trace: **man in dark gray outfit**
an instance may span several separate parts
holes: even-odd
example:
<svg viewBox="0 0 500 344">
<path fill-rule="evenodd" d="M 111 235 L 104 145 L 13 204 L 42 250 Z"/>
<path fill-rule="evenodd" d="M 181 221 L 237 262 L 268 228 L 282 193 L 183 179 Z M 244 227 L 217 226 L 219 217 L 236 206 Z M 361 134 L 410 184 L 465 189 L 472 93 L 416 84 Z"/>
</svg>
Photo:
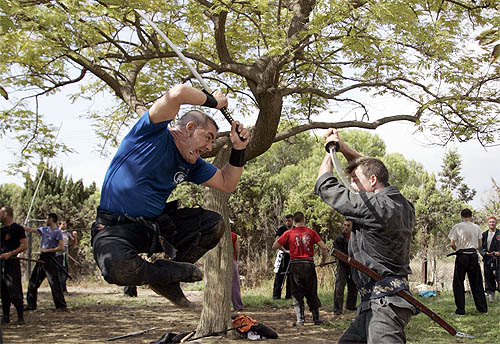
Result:
<svg viewBox="0 0 500 344">
<path fill-rule="evenodd" d="M 339 150 L 350 163 L 346 171 L 351 177 L 352 192 L 332 175 L 333 165 L 330 155 L 326 154 L 320 167 L 314 191 L 327 203 L 340 213 L 353 221 L 353 227 L 349 243 L 349 255 L 384 277 L 381 281 L 376 282 L 366 275 L 358 271 L 353 271 L 353 277 L 361 296 L 361 303 L 358 308 L 355 320 L 340 338 L 338 343 L 406 343 L 406 338 L 404 330 L 412 315 L 416 313 L 415 307 L 396 294 L 399 290 L 409 290 L 408 276 L 411 272 L 409 265 L 410 243 L 415 222 L 415 213 L 413 205 L 402 195 L 397 188 L 388 184 L 388 171 L 379 159 L 364 157 L 340 141 L 336 129 L 329 129 L 324 136 L 326 142 L 335 141 L 339 143 Z"/>
</svg>

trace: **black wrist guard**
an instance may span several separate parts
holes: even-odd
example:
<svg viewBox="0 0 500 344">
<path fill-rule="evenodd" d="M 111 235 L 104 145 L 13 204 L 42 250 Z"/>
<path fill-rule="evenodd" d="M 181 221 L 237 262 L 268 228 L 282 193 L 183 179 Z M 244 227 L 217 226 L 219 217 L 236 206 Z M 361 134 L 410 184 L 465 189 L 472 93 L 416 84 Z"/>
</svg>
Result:
<svg viewBox="0 0 500 344">
<path fill-rule="evenodd" d="M 229 164 L 236 167 L 243 167 L 245 163 L 245 157 L 246 149 L 238 150 L 232 148 L 229 160 Z"/>
<path fill-rule="evenodd" d="M 201 105 L 203 106 L 212 108 L 216 108 L 218 103 L 214 96 L 205 90 L 203 89 L 202 91 L 205 93 L 207 98 L 204 104 Z"/>
</svg>

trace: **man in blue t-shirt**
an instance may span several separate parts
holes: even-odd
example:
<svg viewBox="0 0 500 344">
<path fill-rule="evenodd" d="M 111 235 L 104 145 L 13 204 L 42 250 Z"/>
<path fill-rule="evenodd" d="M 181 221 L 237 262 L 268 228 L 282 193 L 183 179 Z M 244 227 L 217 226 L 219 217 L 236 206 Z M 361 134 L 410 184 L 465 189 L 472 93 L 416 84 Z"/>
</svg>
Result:
<svg viewBox="0 0 500 344">
<path fill-rule="evenodd" d="M 44 263 L 37 262 L 31 274 L 28 285 L 27 298 L 27 305 L 23 310 L 36 310 L 37 306 L 37 292 L 44 279 L 47 278 L 52 294 L 56 310 L 65 311 L 67 308 L 63 292 L 58 275 L 58 268 L 56 257 L 56 252 L 60 251 L 64 251 L 64 244 L 61 230 L 57 226 L 58 216 L 54 213 L 50 213 L 47 218 L 47 226 L 36 228 L 24 227 L 24 230 L 33 233 L 37 233 L 41 235 L 41 244 L 39 260 L 43 261 Z"/>
<path fill-rule="evenodd" d="M 183 104 L 200 105 L 220 109 L 227 106 L 227 98 L 218 90 L 212 95 L 186 85 L 176 85 L 154 103 L 150 109 L 143 115 L 123 140 L 107 171 L 103 185 L 96 220 L 92 228 L 92 242 L 95 259 L 106 281 L 123 286 L 134 286 L 147 284 L 156 292 L 180 307 L 192 306 L 180 289 L 180 282 L 194 282 L 202 279 L 201 271 L 193 264 L 209 250 L 216 246 L 224 232 L 222 217 L 217 213 L 200 208 L 178 208 L 177 201 L 166 203 L 169 196 L 179 183 L 187 181 L 211 187 L 223 192 L 232 192 L 236 187 L 241 176 L 245 159 L 245 150 L 249 140 L 249 132 L 238 122 L 233 122 L 230 137 L 232 148 L 229 161 L 221 170 L 200 157 L 211 150 L 218 128 L 213 119 L 198 110 L 191 110 L 170 126 Z M 152 254 L 156 252 L 165 252 L 171 260 L 157 260 L 152 264 L 140 257 L 139 253 Z"/>
</svg>

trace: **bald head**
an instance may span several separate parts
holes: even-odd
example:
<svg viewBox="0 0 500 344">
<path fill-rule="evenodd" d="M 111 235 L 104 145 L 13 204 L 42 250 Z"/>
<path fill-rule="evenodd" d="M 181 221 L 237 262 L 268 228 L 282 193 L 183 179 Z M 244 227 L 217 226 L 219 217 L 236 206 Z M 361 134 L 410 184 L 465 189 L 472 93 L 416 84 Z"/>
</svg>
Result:
<svg viewBox="0 0 500 344">
<path fill-rule="evenodd" d="M 197 128 L 202 128 L 207 129 L 211 123 L 215 127 L 218 132 L 219 128 L 213 118 L 202 112 L 197 110 L 191 110 L 186 113 L 176 121 L 175 126 L 182 128 L 186 126 L 189 122 L 193 122 Z"/>
</svg>

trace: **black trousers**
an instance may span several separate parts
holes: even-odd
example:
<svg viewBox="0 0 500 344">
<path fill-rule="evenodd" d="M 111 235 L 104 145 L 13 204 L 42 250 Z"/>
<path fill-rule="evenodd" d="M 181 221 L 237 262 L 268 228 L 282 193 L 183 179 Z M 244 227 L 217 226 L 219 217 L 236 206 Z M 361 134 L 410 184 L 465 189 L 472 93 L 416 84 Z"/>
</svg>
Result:
<svg viewBox="0 0 500 344">
<path fill-rule="evenodd" d="M 273 298 L 277 299 L 281 298 L 282 288 L 285 278 L 287 279 L 286 283 L 285 292 L 285 298 L 287 299 L 291 298 L 291 294 L 290 272 L 286 273 L 290 259 L 289 254 L 284 253 L 278 272 L 275 274 L 275 278 L 273 288 Z"/>
<path fill-rule="evenodd" d="M 344 295 L 344 290 L 347 283 L 347 291 L 346 308 L 349 310 L 356 310 L 357 293 L 357 289 L 351 275 L 350 267 L 340 261 L 337 266 L 337 270 L 336 277 L 334 293 L 334 302 L 333 309 L 335 314 L 341 314 L 343 309 Z"/>
<path fill-rule="evenodd" d="M 485 290 L 489 293 L 493 293 L 496 291 L 500 292 L 500 268 L 499 264 L 487 264 L 485 261 L 484 268 Z M 488 257 L 490 261 L 491 260 L 495 259 L 499 260 L 500 258 L 496 258 Z"/>
<path fill-rule="evenodd" d="M 2 270 L 1 289 L 2 310 L 4 316 L 9 316 L 11 303 L 16 309 L 18 317 L 23 318 L 23 298 L 21 278 L 21 271 L 19 259 L 9 259 L 7 260 L 2 260 L 3 272 Z"/>
<path fill-rule="evenodd" d="M 63 292 L 67 292 L 67 288 L 66 284 L 67 278 L 67 274 L 64 273 L 60 267 L 58 267 L 58 274 L 61 287 L 61 288 Z M 64 267 L 65 271 L 68 272 L 68 267 L 66 253 L 64 253 L 60 255 L 56 255 L 56 258 L 60 265 Z"/>
<path fill-rule="evenodd" d="M 52 294 L 53 299 L 56 309 L 64 309 L 67 307 L 61 286 L 58 274 L 58 268 L 54 261 L 56 258 L 55 253 L 50 252 L 48 253 L 41 253 L 39 259 L 44 261 L 44 264 L 37 262 L 31 274 L 28 285 L 27 298 L 27 306 L 30 308 L 36 309 L 37 305 L 37 299 L 38 289 L 44 280 L 46 278 L 47 278 Z"/>
<path fill-rule="evenodd" d="M 456 314 L 465 314 L 465 293 L 464 282 L 466 274 L 469 280 L 472 294 L 476 308 L 479 312 L 485 313 L 488 311 L 486 299 L 482 281 L 482 277 L 477 255 L 476 253 L 468 254 L 459 253 L 456 258 L 455 263 L 453 281 L 453 290 L 456 307 Z"/>
<path fill-rule="evenodd" d="M 314 262 L 307 260 L 290 260 L 290 269 L 291 273 L 290 277 L 292 296 L 294 300 L 294 305 L 303 308 L 304 306 L 304 296 L 311 311 L 317 309 L 322 305 L 317 295 L 317 277 Z"/>
<path fill-rule="evenodd" d="M 94 258 L 105 280 L 109 283 L 125 286 L 137 286 L 145 284 L 154 285 L 165 285 L 174 282 L 172 272 L 167 261 L 160 259 L 151 264 L 137 254 L 149 252 L 153 241 L 153 232 L 144 225 L 132 222 L 107 227 L 98 231 L 97 224 L 93 224 L 93 248 Z M 169 212 L 170 218 L 175 225 L 176 229 L 166 234 L 169 243 L 174 246 L 177 251 L 177 261 L 187 261 L 182 259 L 194 249 L 198 249 L 198 251 L 205 252 L 215 247 L 218 243 L 223 233 L 221 225 L 222 217 L 218 213 L 200 208 L 182 208 Z M 162 248 L 160 244 L 155 247 L 155 252 L 162 252 Z"/>
</svg>

